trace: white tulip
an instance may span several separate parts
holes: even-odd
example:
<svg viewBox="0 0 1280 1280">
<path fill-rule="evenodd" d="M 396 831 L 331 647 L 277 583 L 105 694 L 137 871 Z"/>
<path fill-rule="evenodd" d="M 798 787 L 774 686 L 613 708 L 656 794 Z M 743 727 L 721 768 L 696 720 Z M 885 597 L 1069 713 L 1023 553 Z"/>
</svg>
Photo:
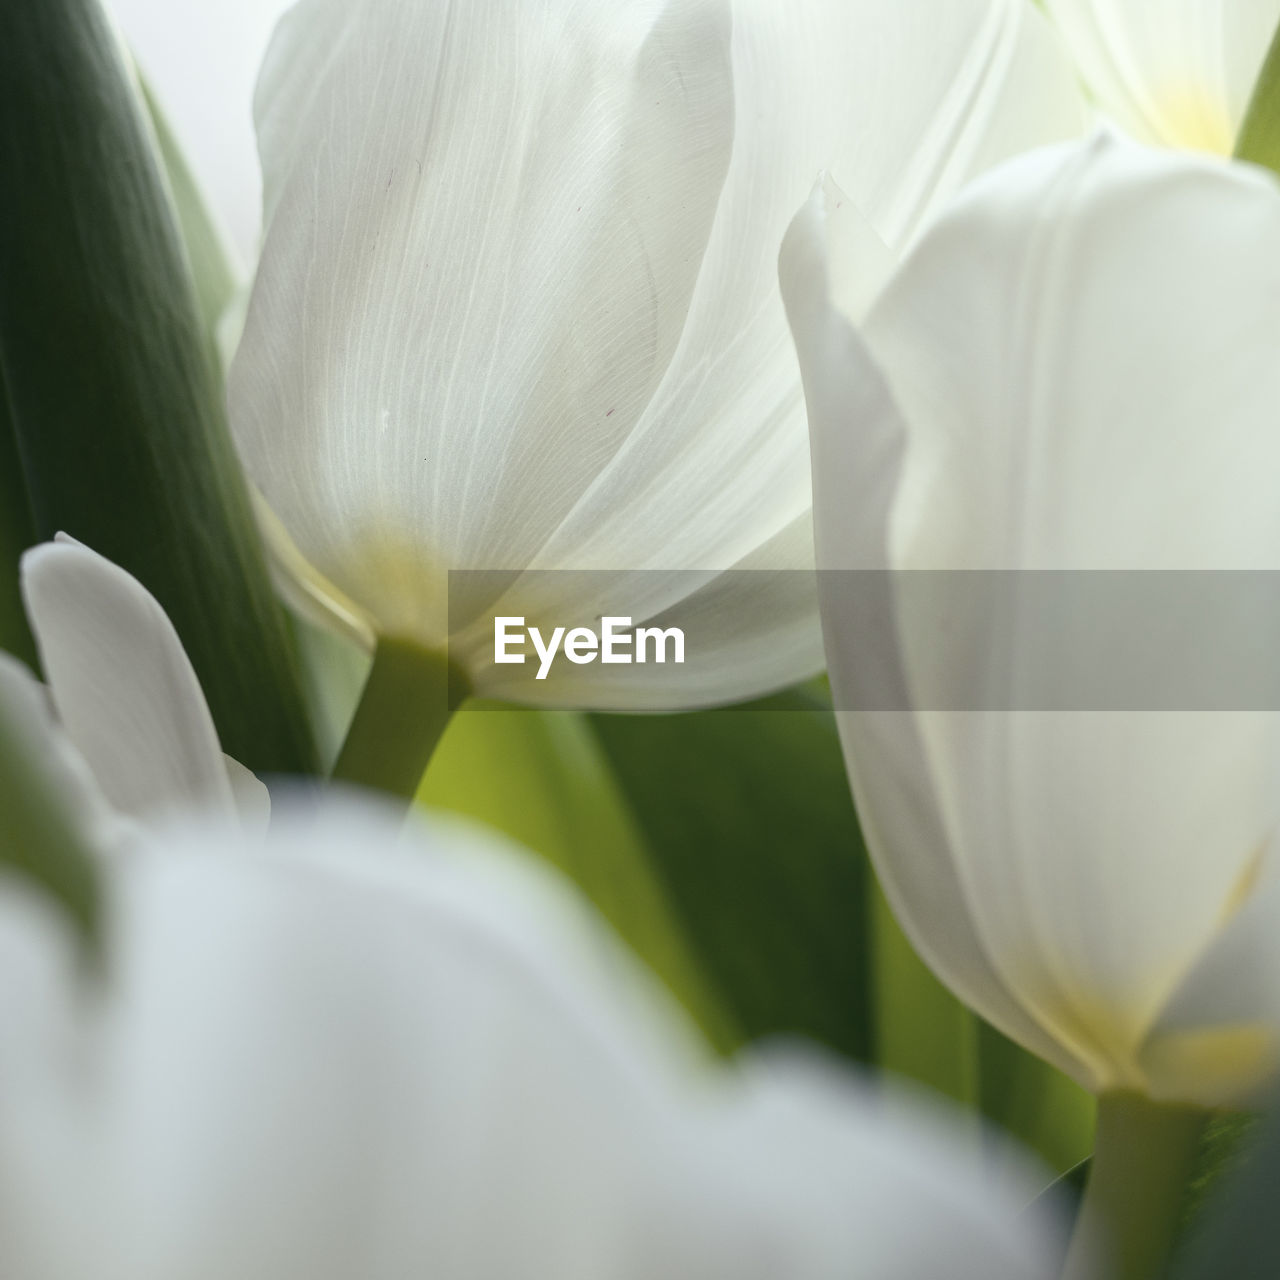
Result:
<svg viewBox="0 0 1280 1280">
<path fill-rule="evenodd" d="M 799 377 L 776 284 L 776 244 L 820 167 L 836 172 L 889 246 L 900 247 L 969 175 L 1037 142 L 1078 133 L 1084 110 L 1066 58 L 1044 18 L 1027 0 L 819 0 L 796 6 L 769 0 L 368 0 L 304 0 L 280 23 L 258 84 L 257 117 L 265 184 L 265 244 L 229 389 L 233 426 L 247 468 L 300 555 L 298 575 L 368 643 L 383 636 L 451 656 L 479 692 L 612 707 L 693 705 L 746 696 L 800 678 L 822 665 L 812 586 L 805 574 L 763 575 L 756 590 L 725 589 L 722 570 L 812 567 L 809 462 Z M 495 613 L 568 624 L 603 613 L 598 579 L 519 579 L 524 570 L 654 571 L 619 588 L 637 625 L 677 606 L 703 619 L 698 663 L 647 672 L 599 664 L 579 670 L 568 688 L 492 662 Z M 446 570 L 507 570 L 505 583 L 475 583 L 446 606 Z"/>
<path fill-rule="evenodd" d="M 152 823 L 171 813 L 196 807 L 259 826 L 266 823 L 270 805 L 266 789 L 249 770 L 223 753 L 200 684 L 174 628 L 158 602 L 132 575 L 83 545 L 60 535 L 58 540 L 29 550 L 22 558 L 21 582 L 26 611 L 49 685 L 49 699 L 71 748 L 87 768 L 100 810 L 134 821 Z M 33 705 L 35 681 L 22 665 L 10 660 L 0 669 L 0 706 Z"/>
<path fill-rule="evenodd" d="M 85 974 L 58 922 L 26 895 L 6 888 L 0 899 L 0 1215 L 6 1280 L 351 1280 L 509 1280 L 650 1280 L 654 1277 L 916 1280 L 925 1274 L 988 1280 L 1050 1280 L 1056 1253 L 1053 1220 L 1024 1210 L 1031 1183 L 989 1177 L 930 1113 L 900 1114 L 827 1066 L 793 1054 L 724 1068 L 705 1059 L 687 1025 L 564 886 L 465 829 L 418 831 L 346 800 L 319 813 L 282 813 L 266 839 L 206 823 L 176 827 L 104 867 L 105 946 L 101 973 Z"/>
<path fill-rule="evenodd" d="M 1045 8 L 1062 32 L 1100 109 L 1134 136 L 1146 142 L 1231 155 L 1260 70 L 1280 18 L 1280 0 L 1045 0 Z"/>
<path fill-rule="evenodd" d="M 1103 133 L 1091 142 L 1046 149 L 976 182 L 934 226 L 868 307 L 843 310 L 834 282 L 856 274 L 861 245 L 855 221 L 820 192 L 797 219 L 783 252 L 782 278 L 805 376 L 813 442 L 818 563 L 823 570 L 1024 570 L 1016 590 L 1036 590 L 1038 570 L 1280 570 L 1280 429 L 1280 192 L 1269 173 L 1182 153 L 1148 150 Z M 875 595 L 859 604 L 859 581 L 835 573 L 822 584 L 828 655 L 846 754 L 874 858 L 890 899 L 919 951 L 960 996 L 1003 1030 L 1092 1089 L 1209 1106 L 1243 1101 L 1274 1070 L 1280 1021 L 1279 883 L 1272 846 L 1280 817 L 1280 714 L 1180 701 L 1176 686 L 1155 710 L 1126 710 L 1129 688 L 1079 711 L 1018 702 L 1029 671 L 1047 668 L 1069 681 L 1096 677 L 1089 659 L 1159 681 L 1185 657 L 1190 672 L 1219 677 L 1196 654 L 1227 639 L 1257 669 L 1280 645 L 1276 610 L 1219 580 L 1230 615 L 1189 612 L 1153 636 L 1126 667 L 1093 634 L 1109 618 L 1071 616 L 1049 630 L 1024 595 L 995 623 L 976 585 L 949 591 L 941 614 L 910 574 L 861 580 Z M 1107 576 L 1072 577 L 1092 590 Z"/>
</svg>

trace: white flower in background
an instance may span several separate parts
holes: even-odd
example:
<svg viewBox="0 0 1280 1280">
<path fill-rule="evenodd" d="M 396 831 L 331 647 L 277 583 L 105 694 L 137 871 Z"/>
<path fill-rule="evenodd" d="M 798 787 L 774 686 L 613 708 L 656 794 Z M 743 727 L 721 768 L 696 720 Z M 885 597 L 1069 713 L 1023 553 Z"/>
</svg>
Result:
<svg viewBox="0 0 1280 1280">
<path fill-rule="evenodd" d="M 901 1113 L 826 1066 L 792 1055 L 727 1068 L 707 1061 L 677 1013 L 561 884 L 464 829 L 420 832 L 347 801 L 277 816 L 268 839 L 205 823 L 175 827 L 105 867 L 103 971 L 86 974 L 50 910 L 15 888 L 0 895 L 0 1210 L 7 1280 L 277 1280 L 281 1277 L 464 1280 L 646 1280 L 660 1276 L 824 1280 L 855 1275 L 900 1280 L 943 1274 L 975 1280 L 1048 1280 L 1054 1273 L 1056 1224 L 1024 1206 L 1034 1184 L 992 1178 L 932 1114 Z"/>
<path fill-rule="evenodd" d="M 812 588 L 804 574 L 769 575 L 751 592 L 722 581 L 723 569 L 811 567 L 809 455 L 798 374 L 776 285 L 776 245 L 821 166 L 834 170 L 890 249 L 900 249 L 965 178 L 1016 151 L 1080 131 L 1085 110 L 1067 60 L 1041 13 L 1023 0 L 813 0 L 469 0 L 468 4 L 304 0 L 281 21 L 264 66 L 256 106 L 265 185 L 265 244 L 229 389 L 233 426 L 246 467 L 312 571 L 306 586 L 367 642 L 379 635 L 450 653 L 481 693 L 549 694 L 517 668 L 492 665 L 495 612 L 568 623 L 609 612 L 599 579 L 517 581 L 524 569 L 662 570 L 617 586 L 619 611 L 645 623 L 678 606 L 701 619 L 698 669 L 665 667 L 637 683 L 626 668 L 596 665 L 576 673 L 571 696 L 589 705 L 684 705 L 742 697 L 795 680 L 822 665 Z M 507 570 L 455 598 L 446 620 L 447 569 Z"/>
<path fill-rule="evenodd" d="M 821 569 L 1023 570 L 1017 590 L 1034 591 L 1037 570 L 1280 570 L 1280 361 L 1280 193 L 1268 173 L 1098 136 L 1093 142 L 1046 149 L 976 182 L 932 228 L 869 308 L 842 311 L 838 281 L 856 274 L 861 241 L 847 211 L 820 194 L 798 217 L 782 254 L 783 283 L 804 371 L 813 440 L 818 561 Z M 1227 638 L 1255 668 L 1280 646 L 1276 609 L 1233 588 L 1220 608 L 1178 612 L 1124 664 L 1095 634 L 1119 615 L 1071 616 L 1049 629 L 1025 593 L 995 623 L 977 586 L 948 592 L 940 615 L 912 575 L 875 579 L 832 574 L 821 582 L 830 672 L 859 809 L 885 890 L 919 951 L 960 996 L 996 1025 L 1094 1090 L 1136 1090 L 1162 1101 L 1238 1103 L 1274 1069 L 1280 1020 L 1280 885 L 1273 848 L 1280 812 L 1280 713 L 1183 710 L 1167 681 L 1168 710 L 1127 711 L 1123 687 L 1099 710 L 1018 710 L 1020 684 L 1032 670 L 1060 671 L 1066 690 L 1100 675 L 1081 653 L 1140 677 L 1189 658 Z M 1089 591 L 1108 575 L 1072 576 Z"/>
<path fill-rule="evenodd" d="M 1100 109 L 1140 141 L 1229 155 L 1232 151 L 1261 67 L 1280 18 L 1280 0 L 1045 0 L 1045 9 L 1059 27 Z"/>
<path fill-rule="evenodd" d="M 268 792 L 249 770 L 223 753 L 199 682 L 174 628 L 156 600 L 131 574 L 81 544 L 62 537 L 26 552 L 21 565 L 22 593 L 54 709 L 68 740 L 92 775 L 95 787 L 115 815 L 151 824 L 167 814 L 195 807 L 260 827 L 268 820 Z M 29 700 L 35 681 L 20 663 L 5 661 L 0 701 Z"/>
</svg>

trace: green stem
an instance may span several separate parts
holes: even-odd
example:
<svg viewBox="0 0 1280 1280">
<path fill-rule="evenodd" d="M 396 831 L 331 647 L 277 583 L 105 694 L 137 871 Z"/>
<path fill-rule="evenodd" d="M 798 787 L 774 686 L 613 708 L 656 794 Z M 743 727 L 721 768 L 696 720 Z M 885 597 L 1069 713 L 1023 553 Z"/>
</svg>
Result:
<svg viewBox="0 0 1280 1280">
<path fill-rule="evenodd" d="M 1114 1280 L 1149 1280 L 1161 1274 L 1174 1242 L 1189 1177 L 1209 1113 L 1197 1108 L 1160 1105 L 1134 1093 L 1110 1093 L 1099 1098 L 1095 1153 L 1063 1280 L 1090 1280 L 1098 1274 L 1090 1265 L 1101 1257 L 1110 1261 L 1110 1270 L 1102 1273 Z"/>
<path fill-rule="evenodd" d="M 363 785 L 410 801 L 454 711 L 471 690 L 464 674 L 443 654 L 424 649 L 409 641 L 385 638 L 378 642 L 368 680 L 332 774 L 333 780 Z"/>
<path fill-rule="evenodd" d="M 1235 154 L 1237 158 L 1259 164 L 1280 174 L 1280 28 L 1274 37 L 1258 78 L 1237 139 Z"/>
</svg>

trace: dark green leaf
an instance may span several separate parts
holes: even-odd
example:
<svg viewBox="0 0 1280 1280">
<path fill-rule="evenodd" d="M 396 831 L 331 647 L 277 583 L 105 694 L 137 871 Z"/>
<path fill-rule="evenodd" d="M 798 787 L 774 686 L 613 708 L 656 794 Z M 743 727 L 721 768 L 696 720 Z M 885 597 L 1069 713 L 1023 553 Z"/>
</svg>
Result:
<svg viewBox="0 0 1280 1280">
<path fill-rule="evenodd" d="M 0 357 L 37 537 L 65 530 L 130 570 L 155 594 L 176 624 L 203 684 L 226 750 L 256 770 L 309 771 L 315 760 L 287 630 L 268 580 L 245 488 L 227 434 L 218 360 L 202 324 L 188 261 L 141 98 L 97 0 L 42 0 L 37 4 L 10 3 L 0 54 L 0 340 Z"/>
<path fill-rule="evenodd" d="M 1210 1124 L 1190 1185 L 1183 1215 L 1185 1238 L 1172 1272 L 1176 1280 L 1273 1280 L 1280 1273 L 1280 1124 L 1280 1110 L 1261 1123 L 1252 1115 L 1226 1116 Z"/>
<path fill-rule="evenodd" d="M 589 716 L 588 721 L 643 836 L 654 875 L 720 1000 L 748 1040 L 785 1033 L 803 1034 L 859 1061 L 873 1058 L 873 1013 L 870 1003 L 870 876 L 830 709 L 813 696 L 795 693 L 745 707 L 675 716 Z"/>
<path fill-rule="evenodd" d="M 89 940 L 96 936 L 98 889 L 94 855 L 71 819 L 73 808 L 58 789 L 63 782 L 52 741 L 38 736 L 21 723 L 0 717 L 0 867 L 42 888 L 69 912 Z"/>
<path fill-rule="evenodd" d="M 144 81 L 141 88 L 155 133 L 187 253 L 203 326 L 206 334 L 216 342 L 219 325 L 237 292 L 238 284 L 228 251 L 214 222 L 195 178 L 150 88 Z"/>
<path fill-rule="evenodd" d="M 19 589 L 19 563 L 22 554 L 35 540 L 26 488 L 8 409 L 3 377 L 0 369 L 0 648 L 10 652 L 35 669 L 36 663 L 35 649 L 27 623 Z"/>
<path fill-rule="evenodd" d="M 1092 1150 L 1097 1105 L 1092 1095 L 1044 1061 L 1022 1049 L 984 1021 L 979 1023 L 979 1069 L 982 1111 L 986 1117 L 1036 1153 L 1057 1173 L 1079 1169 Z"/>
<path fill-rule="evenodd" d="M 924 1084 L 961 1105 L 977 1109 L 979 1098 L 978 1019 L 938 980 L 919 957 L 902 930 L 881 890 L 876 886 L 872 916 L 873 972 L 876 1060 L 882 1069 Z"/>
</svg>

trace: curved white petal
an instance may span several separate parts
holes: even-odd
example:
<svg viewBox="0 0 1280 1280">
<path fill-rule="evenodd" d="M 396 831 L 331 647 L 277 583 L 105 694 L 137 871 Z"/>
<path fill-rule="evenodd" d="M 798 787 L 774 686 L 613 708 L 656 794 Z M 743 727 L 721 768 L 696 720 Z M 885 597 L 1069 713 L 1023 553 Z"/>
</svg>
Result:
<svg viewBox="0 0 1280 1280">
<path fill-rule="evenodd" d="M 911 702 L 888 569 L 888 518 L 902 471 L 908 429 L 879 368 L 843 312 L 857 303 L 836 291 L 864 261 L 868 235 L 853 209 L 830 187 L 818 190 L 796 218 L 784 243 L 780 265 L 782 286 L 803 372 L 813 451 L 815 533 L 825 643 L 834 704 L 861 821 L 882 885 L 918 952 L 959 995 L 1007 1033 L 1078 1078 L 1088 1072 L 1083 1063 L 1042 1028 L 987 951 L 970 908 L 967 885 L 955 862 Z"/>
<path fill-rule="evenodd" d="M 266 846 L 191 829 L 112 868 L 107 988 L 96 998 L 65 976 L 58 1013 L 77 1030 L 71 1044 L 26 1034 L 35 1006 L 21 997 L 32 964 L 0 970 L 0 1047 L 40 1068 L 8 1074 L 0 1102 L 0 1171 L 10 1203 L 37 1209 L 23 1221 L 31 1267 L 13 1280 L 71 1280 L 85 1274 L 155 1280 L 437 1276 L 466 1280 L 515 1275 L 537 1280 L 638 1280 L 657 1275 L 815 1279 L 863 1273 L 896 1280 L 941 1273 L 980 1280 L 1049 1280 L 1055 1256 L 1044 1220 L 1020 1213 L 1029 1183 L 992 1182 L 927 1115 L 903 1121 L 852 1085 L 800 1063 L 771 1063 L 740 1076 L 692 1053 L 680 1019 L 562 886 L 476 846 L 479 837 L 410 835 L 398 854 L 393 825 L 336 808 L 317 816 L 279 815 Z M 0 909 L 0 949 L 8 948 L 10 917 Z"/>
<path fill-rule="evenodd" d="M 1262 64 L 1280 18 L 1280 0 L 1045 0 L 1045 7 L 1060 28 L 1101 108 L 1141 140 L 1230 155 Z"/>
<path fill-rule="evenodd" d="M 729 157 L 733 128 L 729 7 L 721 0 L 663 4 L 656 0 L 501 0 L 421 6 L 382 0 L 354 8 L 337 0 L 307 0 L 287 15 L 271 47 L 259 89 L 258 120 L 267 190 L 267 238 L 230 390 L 236 430 L 249 470 L 305 555 L 387 630 L 443 645 L 445 569 L 518 566 L 532 554 L 632 427 L 676 350 Z"/>
<path fill-rule="evenodd" d="M 760 0 L 724 4 L 547 0 L 419 7 L 383 0 L 354 11 L 331 0 L 307 0 L 282 25 L 259 86 L 259 122 L 267 192 L 268 240 L 230 390 L 234 424 L 248 467 L 305 558 L 380 629 L 443 646 L 446 569 L 721 571 L 787 547 L 798 570 L 811 564 L 798 530 L 808 521 L 809 469 L 798 376 L 774 277 L 775 246 L 818 169 L 831 167 L 868 210 L 881 234 L 899 248 L 963 180 L 1009 153 L 1080 129 L 1082 106 L 1067 63 L 1043 17 L 1023 0 L 931 0 L 927 14 L 888 0 L 826 0 L 791 8 Z M 744 695 L 806 674 L 816 628 L 796 615 L 794 592 L 741 605 L 738 592 L 715 592 L 732 636 L 716 686 L 687 683 L 672 696 L 686 704 Z M 680 600 L 657 575 L 624 610 L 636 618 L 662 612 Z M 657 706 L 652 689 L 592 685 L 583 696 L 615 705 Z"/>
<path fill-rule="evenodd" d="M 935 210 L 973 173 L 1032 145 L 1069 136 L 1082 129 L 1082 108 L 1065 59 L 1040 15 L 1030 5 L 1006 0 L 948 0 L 919 8 L 880 0 L 830 0 L 784 7 L 769 0 L 738 0 L 734 7 L 735 134 L 733 156 L 682 340 L 663 382 L 628 438 L 539 553 L 537 564 L 606 567 L 727 567 L 804 514 L 809 505 L 809 472 L 798 374 L 776 281 L 776 249 L 795 209 L 821 168 L 831 170 L 888 244 L 900 250 Z"/>
<path fill-rule="evenodd" d="M 253 774 L 248 768 L 224 753 L 223 761 L 237 814 L 249 833 L 259 833 L 265 830 L 269 822 L 271 806 L 270 795 L 266 785 Z"/>
<path fill-rule="evenodd" d="M 1157 1082 L 1167 1098 L 1215 1107 L 1262 1101 L 1280 1065 L 1280 929 L 1280 880 L 1274 845 L 1238 885 L 1239 900 L 1229 903 L 1220 931 L 1169 1000 L 1142 1046 L 1142 1062 L 1149 1078 Z"/>
<path fill-rule="evenodd" d="M 908 445 L 892 501 L 887 564 L 897 570 L 1021 570 L 1008 612 L 994 612 L 973 582 L 938 603 L 904 574 L 891 585 L 907 687 L 954 873 L 951 908 L 963 912 L 1006 987 L 1052 1038 L 1084 1065 L 1078 1076 L 1093 1087 L 1160 1088 L 1138 1060 L 1143 1036 L 1202 949 L 1277 822 L 1280 721 L 1265 712 L 1125 711 L 1127 689 L 1098 710 L 1016 710 L 1028 671 L 1051 670 L 1070 701 L 1094 634 L 1111 616 L 1075 615 L 1062 627 L 1046 628 L 1034 602 L 1042 570 L 1280 568 L 1280 515 L 1268 479 L 1280 463 L 1273 413 L 1280 386 L 1270 335 L 1280 333 L 1280 196 L 1271 180 L 1251 170 L 1140 148 L 1104 136 L 1025 159 L 974 185 L 924 239 L 875 304 L 863 328 L 865 347 L 899 410 Z M 1273 645 L 1274 617 L 1236 595 L 1232 619 L 1184 617 L 1180 636 L 1151 637 L 1149 662 L 1236 631 Z M 879 859 L 896 868 L 920 861 L 907 829 L 883 831 Z M 936 926 L 938 902 L 908 895 L 897 903 L 918 934 Z M 851 482 L 848 463 L 818 502 L 832 505 Z M 831 663 L 860 661 L 837 634 Z M 875 748 L 852 746 L 855 771 Z M 875 815 L 877 793 L 866 787 L 863 802 Z"/>
<path fill-rule="evenodd" d="M 130 574 L 79 543 L 64 541 L 35 547 L 22 558 L 22 588 L 27 611 L 58 714 L 70 739 L 89 765 L 102 792 L 120 813 L 148 819 L 183 805 L 209 806 L 223 813 L 234 813 L 231 791 L 216 732 L 196 676 L 173 627 L 155 599 Z"/>
</svg>

